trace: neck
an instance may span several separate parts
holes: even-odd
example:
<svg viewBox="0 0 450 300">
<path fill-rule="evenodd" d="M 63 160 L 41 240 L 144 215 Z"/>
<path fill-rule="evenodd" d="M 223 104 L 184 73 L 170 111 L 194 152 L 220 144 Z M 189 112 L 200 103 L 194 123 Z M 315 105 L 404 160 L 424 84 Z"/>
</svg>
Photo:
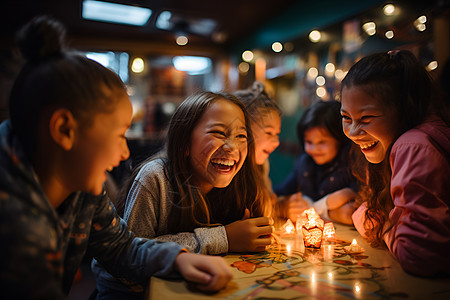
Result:
<svg viewBox="0 0 450 300">
<path fill-rule="evenodd" d="M 57 174 L 59 174 L 56 161 L 53 156 L 52 160 L 48 155 L 41 156 L 35 155 L 41 158 L 37 159 L 34 159 L 33 165 L 39 180 L 39 182 L 51 205 L 55 209 L 69 196 L 70 192 L 64 184 L 63 178 Z"/>
</svg>

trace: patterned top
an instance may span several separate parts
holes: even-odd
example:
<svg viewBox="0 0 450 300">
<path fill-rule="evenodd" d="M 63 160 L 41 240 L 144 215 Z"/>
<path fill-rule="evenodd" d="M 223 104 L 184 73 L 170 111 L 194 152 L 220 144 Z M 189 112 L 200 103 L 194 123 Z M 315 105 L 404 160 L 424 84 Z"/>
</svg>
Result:
<svg viewBox="0 0 450 300">
<path fill-rule="evenodd" d="M 132 186 L 128 194 L 124 214 L 124 220 L 126 220 L 130 229 L 138 236 L 148 238 L 154 238 L 161 241 L 169 241 L 176 242 L 191 252 L 206 254 L 219 254 L 228 252 L 228 240 L 224 226 L 206 227 L 199 227 L 194 229 L 193 232 L 182 232 L 175 234 L 169 234 L 168 226 L 169 222 L 174 221 L 169 219 L 169 215 L 173 204 L 173 196 L 174 192 L 166 176 L 164 162 L 162 159 L 156 159 L 147 163 L 140 171 L 136 177 Z M 97 278 L 97 286 L 102 286 L 111 290 L 124 290 L 125 286 L 121 286 L 118 282 L 94 261 L 92 265 L 92 269 Z"/>
<path fill-rule="evenodd" d="M 10 120 L 0 124 L 0 238 L 1 242 L 0 253 L 0 289 L 6 298 L 23 299 L 64 299 L 70 289 L 75 274 L 86 252 L 95 257 L 113 274 L 124 279 L 145 283 L 151 275 L 160 276 L 174 275 L 173 264 L 175 258 L 182 247 L 174 243 L 162 243 L 135 237 L 128 229 L 126 223 L 118 217 L 105 192 L 99 196 L 78 192 L 72 193 L 56 210 L 51 206 L 39 183 L 38 179 L 31 165 L 25 157 L 17 140 L 11 132 Z M 131 267 L 139 264 L 139 268 Z"/>
</svg>

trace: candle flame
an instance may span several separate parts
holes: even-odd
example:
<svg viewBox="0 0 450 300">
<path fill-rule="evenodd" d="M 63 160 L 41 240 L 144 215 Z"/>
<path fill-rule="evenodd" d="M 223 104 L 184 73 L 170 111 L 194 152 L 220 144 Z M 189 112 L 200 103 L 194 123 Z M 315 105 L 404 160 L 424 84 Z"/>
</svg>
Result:
<svg viewBox="0 0 450 300">
<path fill-rule="evenodd" d="M 353 245 L 357 245 L 357 243 L 356 239 L 353 239 L 352 244 Z"/>
</svg>

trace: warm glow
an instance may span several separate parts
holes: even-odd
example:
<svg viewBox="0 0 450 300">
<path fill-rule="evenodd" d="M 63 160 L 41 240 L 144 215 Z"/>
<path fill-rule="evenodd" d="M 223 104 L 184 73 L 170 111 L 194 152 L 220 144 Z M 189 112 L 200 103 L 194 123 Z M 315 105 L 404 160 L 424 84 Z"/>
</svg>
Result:
<svg viewBox="0 0 450 300">
<path fill-rule="evenodd" d="M 253 52 L 249 50 L 245 50 L 247 51 L 244 51 L 242 55 L 242 59 L 247 62 L 249 62 L 253 60 L 254 56 Z"/>
<path fill-rule="evenodd" d="M 335 65 L 332 63 L 327 63 L 325 67 L 326 72 L 331 73 L 333 73 L 335 70 Z"/>
<path fill-rule="evenodd" d="M 314 30 L 310 32 L 309 37 L 310 41 L 316 43 L 320 41 L 321 37 L 321 33 L 317 30 Z"/>
<path fill-rule="evenodd" d="M 272 45 L 272 49 L 274 52 L 278 52 L 277 53 L 282 51 L 283 47 L 281 43 L 279 42 L 274 42 Z"/>
<path fill-rule="evenodd" d="M 326 95 L 326 89 L 322 86 L 321 86 L 317 88 L 316 91 L 316 95 L 321 98 L 325 97 Z"/>
<path fill-rule="evenodd" d="M 182 35 L 178 36 L 176 39 L 176 43 L 181 46 L 183 46 L 187 44 L 188 42 L 188 38 L 186 36 Z"/>
<path fill-rule="evenodd" d="M 387 30 L 385 34 L 386 38 L 391 39 L 394 37 L 394 32 L 391 30 L 388 31 Z"/>
<path fill-rule="evenodd" d="M 421 32 L 425 31 L 426 29 L 426 25 L 421 23 L 416 25 L 416 29 Z"/>
<path fill-rule="evenodd" d="M 144 70 L 145 65 L 143 59 L 139 57 L 138 57 L 134 59 L 132 63 L 131 70 L 135 73 L 142 73 Z"/>
<path fill-rule="evenodd" d="M 363 25 L 362 27 L 365 32 L 369 35 L 374 35 L 376 32 L 376 24 L 373 22 L 368 22 L 364 24 Z"/>
<path fill-rule="evenodd" d="M 383 11 L 385 15 L 389 16 L 394 14 L 395 12 L 395 6 L 392 4 L 388 4 L 384 6 Z"/>
<path fill-rule="evenodd" d="M 335 72 L 335 74 L 334 74 L 336 79 L 341 80 L 345 77 L 345 74 L 343 70 L 339 69 L 338 68 Z"/>
<path fill-rule="evenodd" d="M 427 17 L 423 15 L 424 16 L 420 16 L 417 20 L 418 22 L 423 24 L 427 22 Z"/>
<path fill-rule="evenodd" d="M 429 71 L 435 70 L 438 66 L 438 62 L 436 61 L 432 61 L 427 65 L 426 69 Z"/>
<path fill-rule="evenodd" d="M 309 69 L 307 73 L 307 77 L 310 81 L 315 80 L 315 79 L 318 75 L 318 69 L 314 67 L 313 67 L 309 68 Z"/>
<path fill-rule="evenodd" d="M 356 239 L 353 239 L 351 245 L 354 245 L 352 246 L 357 245 L 357 243 Z"/>
<path fill-rule="evenodd" d="M 238 69 L 240 73 L 246 73 L 248 72 L 250 67 L 248 63 L 244 62 L 242 62 L 238 65 Z"/>
<path fill-rule="evenodd" d="M 324 77 L 322 76 L 318 76 L 316 79 L 316 84 L 320 86 L 321 86 L 325 85 L 326 81 Z"/>
<path fill-rule="evenodd" d="M 326 222 L 324 226 L 324 234 L 325 238 L 333 238 L 335 235 L 335 230 L 334 226 L 332 222 Z"/>
<path fill-rule="evenodd" d="M 293 233 L 295 232 L 295 228 L 291 220 L 289 218 L 286 223 L 281 227 L 281 231 L 285 233 L 289 233 L 287 234 Z"/>
</svg>

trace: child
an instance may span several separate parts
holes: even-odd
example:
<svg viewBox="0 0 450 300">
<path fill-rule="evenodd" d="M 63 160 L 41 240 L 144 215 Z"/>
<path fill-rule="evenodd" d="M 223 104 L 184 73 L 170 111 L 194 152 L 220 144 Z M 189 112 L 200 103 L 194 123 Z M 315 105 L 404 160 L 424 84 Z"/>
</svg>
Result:
<svg viewBox="0 0 450 300">
<path fill-rule="evenodd" d="M 273 189 L 278 196 L 286 196 L 278 200 L 286 216 L 294 220 L 308 206 L 312 205 L 322 217 L 328 218 L 346 224 L 352 224 L 351 215 L 354 206 L 351 201 L 358 196 L 355 192 L 356 186 L 356 181 L 351 174 L 348 161 L 350 142 L 342 132 L 342 125 L 339 113 L 340 103 L 333 100 L 328 101 L 319 101 L 308 108 L 302 116 L 297 125 L 297 133 L 300 145 L 305 150 L 298 159 L 292 172 L 283 182 Z"/>
<path fill-rule="evenodd" d="M 178 107 L 169 124 L 167 145 L 163 157 L 152 157 L 135 170 L 129 184 L 124 214 L 130 228 L 139 236 L 165 241 L 175 241 L 192 252 L 214 254 L 247 251 L 263 251 L 267 245 L 271 245 L 271 238 L 266 236 L 272 233 L 272 221 L 264 211 L 271 206 L 265 204 L 262 179 L 257 175 L 254 160 L 254 147 L 251 130 L 243 104 L 234 96 L 223 93 L 202 92 L 188 97 Z M 143 291 L 128 281 L 122 287 L 94 261 L 93 270 L 97 277 L 97 287 L 100 295 L 107 293 L 111 295 L 114 289 L 124 291 L 131 289 L 139 292 Z"/>
<path fill-rule="evenodd" d="M 10 119 L 0 125 L 0 230 L 1 250 L 0 285 L 3 297 L 17 299 L 64 299 L 69 291 L 75 274 L 87 250 L 110 272 L 128 279 L 145 283 L 152 276 L 173 276 L 178 272 L 187 279 L 198 283 L 200 289 L 215 290 L 225 287 L 232 273 L 222 258 L 197 255 L 188 253 L 175 243 L 161 243 L 135 237 L 128 229 L 124 221 L 119 218 L 103 190 L 106 172 L 127 158 L 129 154 L 124 135 L 131 122 L 132 108 L 124 86 L 117 75 L 97 63 L 82 56 L 64 50 L 62 43 L 64 31 L 60 23 L 45 17 L 39 17 L 32 20 L 21 33 L 20 45 L 27 62 L 13 85 L 9 101 Z"/>
<path fill-rule="evenodd" d="M 387 53 L 374 54 L 362 59 L 351 68 L 342 82 L 342 106 L 341 110 L 344 132 L 359 148 L 365 158 L 356 171 L 364 186 L 361 205 L 353 215 L 353 219 L 356 229 L 375 246 L 384 242 L 405 271 L 422 276 L 432 275 L 450 270 L 450 235 L 449 194 L 450 170 L 449 161 L 450 145 L 449 111 L 444 102 L 432 97 L 432 85 L 429 75 L 412 53 L 408 51 L 391 51 Z"/>
<path fill-rule="evenodd" d="M 268 157 L 279 145 L 279 136 L 281 129 L 281 112 L 276 102 L 271 99 L 266 92 L 262 83 L 255 81 L 251 89 L 238 91 L 233 94 L 240 99 L 244 103 L 249 114 L 250 122 L 255 144 L 255 156 L 256 162 L 260 167 L 265 184 L 265 185 L 269 192 L 272 192 L 272 184 L 269 177 L 269 162 Z"/>
</svg>

